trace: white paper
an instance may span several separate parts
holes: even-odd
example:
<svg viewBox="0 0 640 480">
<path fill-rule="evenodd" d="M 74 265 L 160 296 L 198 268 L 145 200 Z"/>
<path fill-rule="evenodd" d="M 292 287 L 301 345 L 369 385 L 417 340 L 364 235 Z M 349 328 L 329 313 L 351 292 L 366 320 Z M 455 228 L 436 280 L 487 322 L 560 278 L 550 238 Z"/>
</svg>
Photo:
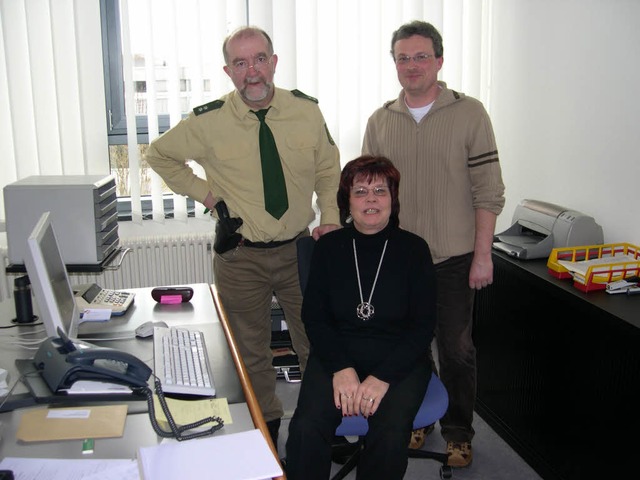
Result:
<svg viewBox="0 0 640 480">
<path fill-rule="evenodd" d="M 588 267 L 594 267 L 593 271 L 598 273 L 610 271 L 610 265 L 640 263 L 640 261 L 632 255 L 628 254 L 626 255 L 620 255 L 604 257 L 588 260 L 574 262 L 562 260 L 558 260 L 558 263 L 571 272 L 578 274 L 584 277 L 587 273 Z"/>
<path fill-rule="evenodd" d="M 47 418 L 64 418 L 85 419 L 89 418 L 91 413 L 89 409 L 84 409 L 80 410 L 76 409 L 71 410 L 63 409 L 51 409 L 47 414 Z"/>
<path fill-rule="evenodd" d="M 0 469 L 12 470 L 16 480 L 136 480 L 140 479 L 137 461 L 129 459 L 115 459 L 111 460 L 85 459 L 72 460 L 68 459 L 53 459 L 6 457 L 0 464 Z"/>
<path fill-rule="evenodd" d="M 70 388 L 65 391 L 69 394 L 132 394 L 131 388 L 125 385 L 118 384 L 107 382 L 88 380 L 79 380 L 74 382 Z"/>
<path fill-rule="evenodd" d="M 99 309 L 93 308 L 95 309 L 85 309 L 82 313 L 81 320 L 82 322 L 95 321 L 106 321 L 110 320 L 112 313 L 112 309 Z"/>
<path fill-rule="evenodd" d="M 164 480 L 210 478 L 214 472 L 216 478 L 227 480 L 262 480 L 283 475 L 282 470 L 260 431 L 258 429 L 239 433 L 163 444 L 139 449 L 138 460 L 141 464 L 144 480 Z"/>
</svg>

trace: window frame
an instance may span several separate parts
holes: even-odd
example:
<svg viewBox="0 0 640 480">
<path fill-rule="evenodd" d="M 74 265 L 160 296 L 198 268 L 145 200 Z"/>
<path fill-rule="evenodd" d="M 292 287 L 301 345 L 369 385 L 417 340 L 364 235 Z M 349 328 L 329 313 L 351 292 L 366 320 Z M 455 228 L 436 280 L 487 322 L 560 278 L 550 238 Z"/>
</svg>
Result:
<svg viewBox="0 0 640 480">
<path fill-rule="evenodd" d="M 103 44 L 103 55 L 104 77 L 106 108 L 106 119 L 108 130 L 108 145 L 127 145 L 126 115 L 125 110 L 121 31 L 119 0 L 100 0 L 101 14 L 101 24 Z M 138 115 L 136 119 L 137 140 L 138 144 L 149 144 L 147 117 Z M 170 128 L 170 118 L 168 114 L 158 115 L 159 134 L 162 134 Z"/>
<path fill-rule="evenodd" d="M 119 0 L 100 0 L 101 29 L 103 58 L 103 70 L 105 91 L 106 121 L 109 146 L 118 145 L 127 145 L 128 138 L 125 108 L 122 45 Z M 149 144 L 148 121 L 146 116 L 136 115 L 137 144 Z M 131 197 L 118 197 L 118 221 L 132 221 Z M 150 195 L 141 195 L 142 220 L 152 219 L 152 201 Z M 174 217 L 174 203 L 171 195 L 165 194 L 163 198 L 164 213 L 167 219 Z M 170 128 L 170 118 L 168 114 L 158 115 L 159 134 L 162 134 Z M 195 216 L 195 201 L 187 197 L 187 214 L 190 218 Z"/>
</svg>

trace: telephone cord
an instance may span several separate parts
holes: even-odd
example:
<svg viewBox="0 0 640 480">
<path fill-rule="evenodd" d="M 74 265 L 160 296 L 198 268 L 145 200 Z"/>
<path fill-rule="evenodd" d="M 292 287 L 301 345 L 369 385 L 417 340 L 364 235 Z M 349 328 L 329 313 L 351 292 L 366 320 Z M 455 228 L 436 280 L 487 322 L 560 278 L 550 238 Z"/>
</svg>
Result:
<svg viewBox="0 0 640 480">
<path fill-rule="evenodd" d="M 160 436 L 166 438 L 171 438 L 175 437 L 178 441 L 182 441 L 205 436 L 213 434 L 224 426 L 223 420 L 219 417 L 207 417 L 195 422 L 181 426 L 176 424 L 166 402 L 160 380 L 154 376 L 155 391 L 162 409 L 171 429 L 170 431 L 165 431 L 158 423 L 155 416 L 155 409 L 152 390 L 148 387 L 141 387 L 132 389 L 135 391 L 140 391 L 145 394 L 147 401 L 150 420 L 155 432 Z M 210 428 L 201 432 L 184 433 L 184 432 L 201 426 L 209 423 L 216 423 Z"/>
</svg>

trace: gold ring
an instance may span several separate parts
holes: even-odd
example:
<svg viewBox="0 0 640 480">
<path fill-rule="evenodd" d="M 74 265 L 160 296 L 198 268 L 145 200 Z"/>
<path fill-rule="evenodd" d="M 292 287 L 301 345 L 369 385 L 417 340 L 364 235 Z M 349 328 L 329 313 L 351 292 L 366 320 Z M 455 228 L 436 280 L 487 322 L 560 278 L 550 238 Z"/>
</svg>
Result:
<svg viewBox="0 0 640 480">
<path fill-rule="evenodd" d="M 370 398 L 367 400 L 371 403 L 374 403 L 374 398 Z"/>
<path fill-rule="evenodd" d="M 348 399 L 352 398 L 352 395 L 344 394 L 346 393 L 342 393 L 340 394 Z"/>
</svg>

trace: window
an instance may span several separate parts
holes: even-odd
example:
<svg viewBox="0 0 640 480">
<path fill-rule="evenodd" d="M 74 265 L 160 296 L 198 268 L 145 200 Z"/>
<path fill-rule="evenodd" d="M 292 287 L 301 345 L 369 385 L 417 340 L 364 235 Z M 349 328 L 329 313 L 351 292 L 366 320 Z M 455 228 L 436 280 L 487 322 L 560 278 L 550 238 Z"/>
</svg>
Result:
<svg viewBox="0 0 640 480">
<path fill-rule="evenodd" d="M 491 13 L 492 0 L 405 0 L 398 2 L 387 0 L 152 0 L 53 1 L 49 2 L 0 1 L 3 30 L 0 59 L 0 95 L 6 106 L 0 116 L 0 143 L 3 147 L 1 187 L 31 175 L 103 175 L 109 172 L 108 146 L 125 148 L 128 159 L 129 196 L 131 217 L 140 221 L 150 202 L 153 218 L 164 218 L 164 198 L 171 198 L 174 216 L 186 217 L 189 206 L 182 197 L 163 193 L 162 183 L 150 173 L 150 195 L 146 195 L 147 183 L 139 148 L 175 123 L 191 108 L 217 98 L 233 88 L 222 69 L 221 42 L 231 30 L 248 23 L 262 26 L 271 36 L 280 59 L 275 83 L 281 88 L 298 89 L 318 99 L 332 136 L 339 147 L 344 162 L 359 155 L 363 130 L 370 113 L 388 99 L 396 98 L 399 88 L 388 46 L 392 32 L 402 23 L 424 17 L 442 31 L 448 56 L 440 76 L 450 87 L 487 101 Z M 150 18 L 168 17 L 173 21 L 156 29 L 153 41 L 146 40 L 142 51 L 132 50 L 132 36 L 149 39 Z M 189 80 L 186 91 L 180 91 L 180 79 Z M 144 68 L 145 76 L 133 76 Z M 0 214 L 5 209 L 0 195 Z M 137 110 L 144 113 L 126 116 Z"/>
<path fill-rule="evenodd" d="M 181 197 L 173 195 L 143 160 L 142 155 L 150 140 L 163 133 L 197 106 L 216 99 L 234 87 L 223 71 L 222 41 L 233 30 L 245 24 L 258 25 L 271 35 L 279 61 L 275 80 L 277 87 L 300 90 L 317 98 L 331 134 L 338 145 L 344 162 L 359 155 L 363 132 L 369 115 L 385 101 L 396 97 L 399 87 L 388 45 L 393 31 L 402 23 L 418 18 L 426 18 L 443 32 L 448 57 L 441 74 L 451 87 L 479 96 L 484 43 L 472 35 L 464 36 L 463 30 L 483 33 L 482 22 L 486 10 L 484 2 L 406 0 L 402 2 L 345 0 L 330 3 L 319 0 L 206 0 L 156 0 L 149 2 L 118 0 L 101 0 L 101 5 L 107 120 L 112 172 L 117 173 L 122 198 L 129 196 L 131 217 L 135 219 L 149 217 L 199 215 L 199 211 Z M 127 118 L 127 110 L 135 113 L 134 118 Z"/>
<path fill-rule="evenodd" d="M 148 196 L 152 195 L 154 174 L 144 160 L 143 156 L 150 139 L 167 130 L 171 123 L 171 81 L 174 71 L 168 67 L 169 60 L 165 58 L 166 52 L 159 52 L 147 62 L 149 58 L 141 47 L 139 35 L 130 37 L 131 66 L 134 101 L 136 142 L 137 162 L 132 161 L 126 114 L 126 99 L 124 93 L 127 89 L 125 81 L 126 57 L 123 43 L 121 6 L 129 4 L 116 0 L 101 0 L 102 28 L 109 145 L 110 169 L 117 180 L 119 200 L 119 215 L 122 220 L 133 216 L 131 167 L 134 162 L 138 173 L 135 186 L 141 199 L 137 201 L 142 218 L 151 216 L 153 199 Z M 181 68 L 177 84 L 179 116 L 185 116 L 190 109 L 191 79 L 184 76 L 189 74 L 188 64 Z M 133 25 L 130 32 L 138 32 L 152 26 L 144 17 L 145 12 L 132 1 L 132 8 L 127 9 L 126 24 Z M 162 199 L 160 211 L 167 217 L 173 217 L 173 195 L 163 182 L 159 181 L 161 195 L 155 198 Z M 186 203 L 187 215 L 194 215 L 194 201 L 187 199 Z M 152 113 L 157 119 L 150 137 L 149 126 L 149 117 Z M 150 80 L 155 85 L 155 89 L 148 89 Z M 210 84 L 210 79 L 205 79 L 202 84 Z M 153 102 L 152 109 L 148 103 Z"/>
</svg>

